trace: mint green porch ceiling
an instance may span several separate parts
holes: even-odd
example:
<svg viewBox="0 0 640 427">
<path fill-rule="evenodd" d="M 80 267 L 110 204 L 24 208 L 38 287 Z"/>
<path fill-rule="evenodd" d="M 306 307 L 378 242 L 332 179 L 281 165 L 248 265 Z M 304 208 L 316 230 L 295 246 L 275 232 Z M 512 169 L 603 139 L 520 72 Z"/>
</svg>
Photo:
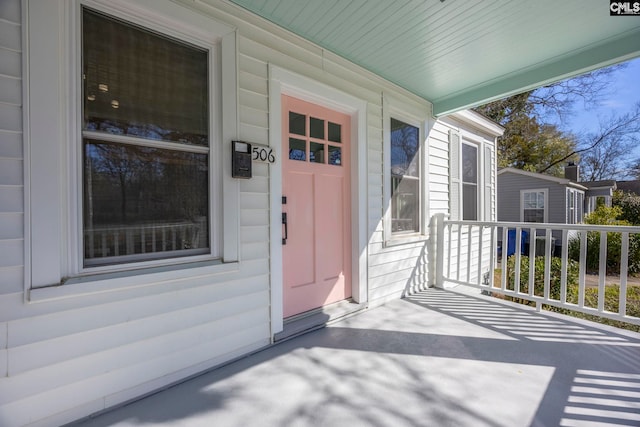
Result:
<svg viewBox="0 0 640 427">
<path fill-rule="evenodd" d="M 399 85 L 434 104 L 434 115 L 441 115 L 480 104 L 604 66 L 640 56 L 640 16 L 610 16 L 608 0 L 412 0 L 229 0 L 264 18 Z"/>
</svg>

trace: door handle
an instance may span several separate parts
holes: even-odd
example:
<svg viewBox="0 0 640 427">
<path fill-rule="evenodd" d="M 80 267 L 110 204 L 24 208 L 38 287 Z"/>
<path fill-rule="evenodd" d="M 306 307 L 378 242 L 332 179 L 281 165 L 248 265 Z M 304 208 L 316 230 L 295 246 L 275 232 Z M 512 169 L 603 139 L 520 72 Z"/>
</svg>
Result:
<svg viewBox="0 0 640 427">
<path fill-rule="evenodd" d="M 283 212 L 282 215 L 282 223 L 284 226 L 284 236 L 282 239 L 282 244 L 285 245 L 288 238 L 288 232 L 287 217 L 287 213 Z"/>
</svg>

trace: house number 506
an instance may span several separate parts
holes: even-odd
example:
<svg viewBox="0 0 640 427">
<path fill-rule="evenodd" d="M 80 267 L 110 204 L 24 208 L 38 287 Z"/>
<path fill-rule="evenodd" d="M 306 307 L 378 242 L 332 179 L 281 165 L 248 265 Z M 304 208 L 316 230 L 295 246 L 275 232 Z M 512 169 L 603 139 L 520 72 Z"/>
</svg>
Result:
<svg viewBox="0 0 640 427">
<path fill-rule="evenodd" d="M 252 145 L 252 160 L 271 163 L 275 163 L 275 156 L 272 148 L 264 146 L 260 146 Z"/>
</svg>

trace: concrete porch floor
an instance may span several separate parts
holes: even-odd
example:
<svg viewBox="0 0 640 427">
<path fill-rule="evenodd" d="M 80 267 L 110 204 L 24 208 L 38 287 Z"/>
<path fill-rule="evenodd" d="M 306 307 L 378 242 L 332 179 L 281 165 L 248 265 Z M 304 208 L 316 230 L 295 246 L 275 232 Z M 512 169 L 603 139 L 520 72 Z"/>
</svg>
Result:
<svg viewBox="0 0 640 427">
<path fill-rule="evenodd" d="M 336 322 L 327 327 L 273 346 L 253 355 L 138 401 L 76 424 L 80 426 L 344 426 L 588 426 L 613 425 L 640 426 L 640 334 L 607 327 L 554 314 L 538 313 L 531 309 L 472 293 L 431 289 Z"/>
</svg>

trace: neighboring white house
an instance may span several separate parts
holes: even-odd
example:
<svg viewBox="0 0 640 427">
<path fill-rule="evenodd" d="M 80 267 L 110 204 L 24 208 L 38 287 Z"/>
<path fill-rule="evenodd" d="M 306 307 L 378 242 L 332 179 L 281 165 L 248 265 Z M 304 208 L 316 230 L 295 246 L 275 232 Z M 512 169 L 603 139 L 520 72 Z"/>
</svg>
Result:
<svg viewBox="0 0 640 427">
<path fill-rule="evenodd" d="M 552 72 L 526 73 L 518 80 L 511 71 L 526 68 L 519 62 L 490 60 L 509 67 L 507 71 L 447 61 L 429 85 L 445 93 L 432 103 L 421 92 L 409 90 L 276 25 L 226 0 L 3 0 L 0 13 L 0 426 L 63 424 L 132 399 L 270 345 L 295 322 L 310 313 L 329 313 L 318 320 L 372 307 L 428 286 L 434 241 L 429 225 L 437 212 L 458 220 L 496 221 L 496 139 L 504 129 L 465 107 L 554 78 L 622 59 L 635 51 L 635 26 L 616 39 L 616 57 L 600 56 L 587 64 L 578 61 L 584 51 L 567 44 L 568 61 Z M 447 3 L 428 4 L 437 19 L 457 11 Z M 465 82 L 474 74 L 492 84 Z M 611 39 L 588 25 L 588 34 Z M 505 85 L 491 79 L 508 74 Z"/>
</svg>

